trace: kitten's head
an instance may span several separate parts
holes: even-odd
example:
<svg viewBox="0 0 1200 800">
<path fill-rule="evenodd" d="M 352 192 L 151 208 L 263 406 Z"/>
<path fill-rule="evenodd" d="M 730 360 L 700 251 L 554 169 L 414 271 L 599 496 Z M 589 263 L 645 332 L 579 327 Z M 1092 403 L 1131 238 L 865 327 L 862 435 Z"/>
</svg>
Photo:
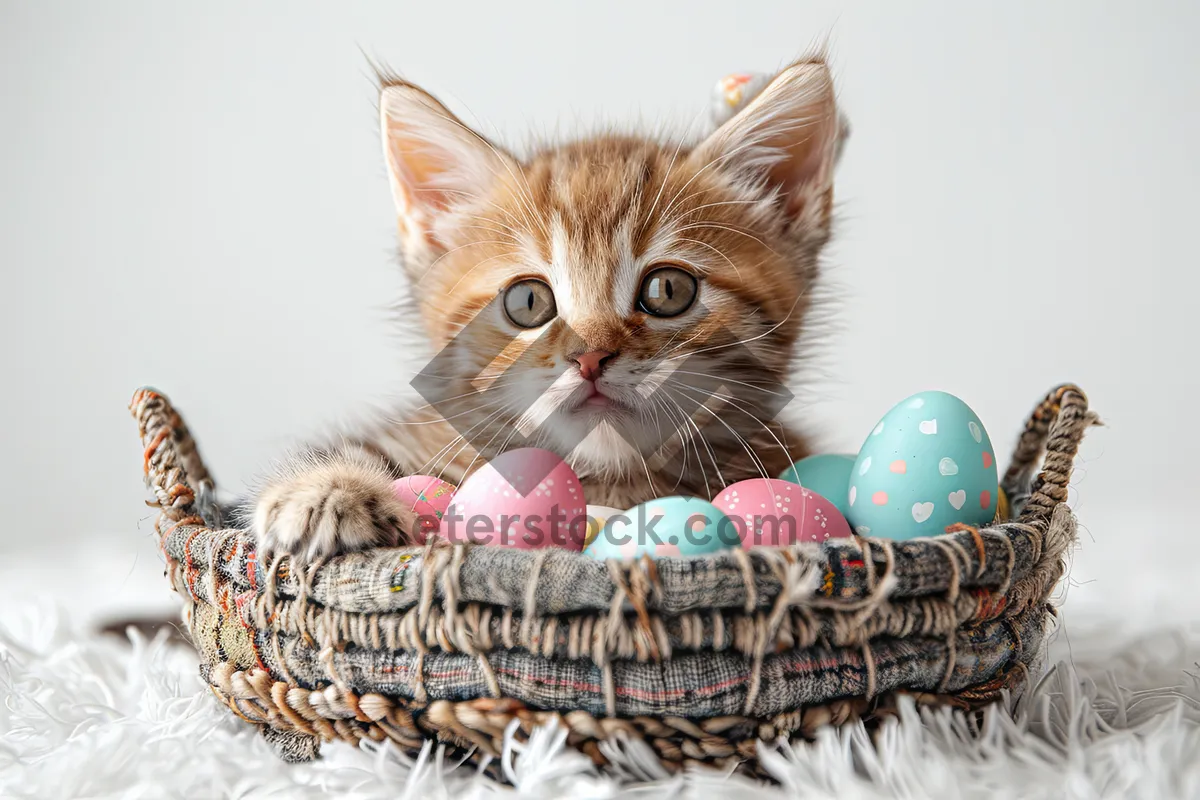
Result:
<svg viewBox="0 0 1200 800">
<path fill-rule="evenodd" d="M 843 133 L 828 67 L 813 59 L 787 67 L 744 109 L 699 143 L 664 142 L 638 137 L 602 135 L 540 150 L 522 161 L 466 126 L 429 94 L 403 80 L 385 79 L 381 97 L 382 132 L 403 255 L 412 291 L 435 349 L 448 347 L 431 380 L 444 382 L 445 406 L 464 416 L 454 424 L 485 457 L 495 454 L 517 429 L 534 443 L 570 458 L 581 474 L 640 474 L 645 456 L 674 432 L 697 460 L 727 462 L 774 417 L 811 300 L 820 250 L 829 237 L 833 172 Z"/>
</svg>

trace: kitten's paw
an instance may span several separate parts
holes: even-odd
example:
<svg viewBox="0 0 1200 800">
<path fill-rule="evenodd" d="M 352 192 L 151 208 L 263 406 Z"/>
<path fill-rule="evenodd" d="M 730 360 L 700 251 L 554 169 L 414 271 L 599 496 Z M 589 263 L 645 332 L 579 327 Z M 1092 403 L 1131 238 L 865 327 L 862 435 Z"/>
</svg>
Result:
<svg viewBox="0 0 1200 800">
<path fill-rule="evenodd" d="M 394 546 L 404 539 L 406 510 L 393 493 L 391 477 L 383 467 L 364 458 L 346 455 L 309 459 L 292 466 L 267 484 L 259 494 L 253 511 L 253 526 L 260 551 L 267 553 L 289 553 L 300 560 L 309 561 L 379 546 Z"/>
</svg>

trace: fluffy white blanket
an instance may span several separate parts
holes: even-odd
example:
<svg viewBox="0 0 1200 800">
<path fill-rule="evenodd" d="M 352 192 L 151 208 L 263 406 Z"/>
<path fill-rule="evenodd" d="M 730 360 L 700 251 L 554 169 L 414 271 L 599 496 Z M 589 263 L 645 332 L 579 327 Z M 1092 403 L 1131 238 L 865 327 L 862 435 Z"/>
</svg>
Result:
<svg viewBox="0 0 1200 800">
<path fill-rule="evenodd" d="M 973 797 L 1200 797 L 1200 678 L 1177 665 L 1196 660 L 1200 631 L 1190 628 L 1106 648 L 1099 630 L 1090 642 L 1104 653 L 1055 666 L 1014 716 L 995 709 L 979 736 L 968 735 L 963 718 L 943 711 L 922 716 L 912 709 L 884 729 L 874 747 L 861 728 L 825 731 L 814 744 L 789 747 L 766 745 L 768 770 L 782 783 L 778 789 L 708 771 L 625 786 L 596 775 L 586 760 L 563 747 L 563 732 L 544 729 L 526 745 L 511 745 L 524 756 L 514 765 L 508 755 L 502 761 L 520 797 L 706 797 L 719 790 L 725 800 L 782 798 Z M 200 684 L 191 652 L 134 635 L 130 644 L 74 630 L 70 618 L 38 605 L 0 609 L 0 798 L 141 798 L 288 797 L 397 798 L 480 797 L 510 792 L 446 760 L 434 749 L 411 761 L 388 747 L 356 750 L 348 745 L 327 745 L 321 762 L 293 767 L 279 762 L 249 726 L 231 717 Z M 629 760 L 652 766 L 633 749 Z"/>
</svg>

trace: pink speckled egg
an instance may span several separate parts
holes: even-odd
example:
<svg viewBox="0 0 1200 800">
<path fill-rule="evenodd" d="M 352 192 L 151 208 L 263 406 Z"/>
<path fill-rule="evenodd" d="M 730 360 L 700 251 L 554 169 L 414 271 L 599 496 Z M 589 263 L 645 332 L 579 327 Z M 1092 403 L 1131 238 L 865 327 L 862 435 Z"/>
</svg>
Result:
<svg viewBox="0 0 1200 800">
<path fill-rule="evenodd" d="M 800 542 L 823 542 L 830 539 L 851 537 L 851 532 L 847 521 L 832 503 L 820 495 L 787 481 L 776 479 L 751 479 L 734 484 L 720 491 L 712 501 L 714 505 L 732 519 L 737 527 L 743 547 L 788 545 Z"/>
<path fill-rule="evenodd" d="M 579 479 L 569 465 L 553 452 L 537 448 L 523 448 L 501 454 L 469 477 L 456 492 L 452 503 L 442 520 L 440 535 L 455 544 L 468 542 L 530 549 L 557 546 L 577 551 L 582 550 L 587 533 L 587 504 Z"/>
<path fill-rule="evenodd" d="M 437 531 L 456 490 L 454 485 L 431 476 L 421 475 L 402 477 L 393 483 L 393 490 L 396 496 L 405 507 L 416 515 L 416 527 L 413 532 L 413 540 L 419 544 L 424 544 L 429 533 Z"/>
</svg>

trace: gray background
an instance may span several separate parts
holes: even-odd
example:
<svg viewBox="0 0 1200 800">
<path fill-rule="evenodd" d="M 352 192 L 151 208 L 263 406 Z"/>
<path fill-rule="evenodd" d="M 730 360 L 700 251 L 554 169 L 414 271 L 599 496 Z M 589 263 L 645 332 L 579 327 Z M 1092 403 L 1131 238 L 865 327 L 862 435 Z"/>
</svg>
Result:
<svg viewBox="0 0 1200 800">
<path fill-rule="evenodd" d="M 296 438 L 346 419 L 406 385 L 411 367 L 386 322 L 386 307 L 405 287 L 394 263 L 391 201 L 380 156 L 366 53 L 387 61 L 508 142 L 522 142 L 529 130 L 570 134 L 604 121 L 684 124 L 703 108 L 714 80 L 731 70 L 771 70 L 826 37 L 853 133 L 840 175 L 840 235 L 828 263 L 840 300 L 825 313 L 830 328 L 796 410 L 832 449 L 853 449 L 892 403 L 925 387 L 954 391 L 975 407 L 1003 452 L 1032 403 L 1057 381 L 1078 380 L 1110 425 L 1087 445 L 1074 494 L 1087 533 L 1075 575 L 1083 593 L 1122 591 L 1123 565 L 1141 563 L 1153 581 L 1190 578 L 1181 559 L 1165 558 L 1192 512 L 1200 424 L 1189 396 L 1196 386 L 1196 231 L 1200 89 L 1200 5 L 1193 3 L 855 3 L 770 2 L 450 3 L 21 3 L 0 1 L 0 376 L 0 559 L 24 558 L 34 582 L 49 574 L 45 556 L 72 547 L 155 558 L 140 483 L 140 450 L 125 405 L 136 386 L 154 383 L 182 406 L 221 482 L 235 490 Z M 151 565 L 131 559 L 127 573 L 160 580 Z"/>
</svg>

